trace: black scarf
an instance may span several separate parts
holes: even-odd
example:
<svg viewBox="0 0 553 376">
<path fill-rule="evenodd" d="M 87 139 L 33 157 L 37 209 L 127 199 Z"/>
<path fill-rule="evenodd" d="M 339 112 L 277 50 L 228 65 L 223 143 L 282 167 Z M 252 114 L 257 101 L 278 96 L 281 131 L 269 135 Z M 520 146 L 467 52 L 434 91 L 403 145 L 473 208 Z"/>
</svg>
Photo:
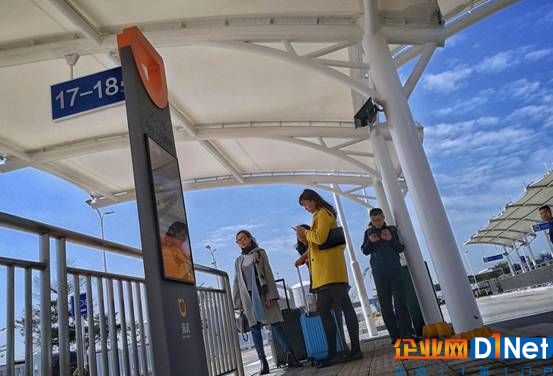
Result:
<svg viewBox="0 0 553 376">
<path fill-rule="evenodd" d="M 252 243 L 249 247 L 243 248 L 241 248 L 242 252 L 242 255 L 246 255 L 250 253 L 253 250 L 257 248 L 257 245 L 252 242 Z"/>
</svg>

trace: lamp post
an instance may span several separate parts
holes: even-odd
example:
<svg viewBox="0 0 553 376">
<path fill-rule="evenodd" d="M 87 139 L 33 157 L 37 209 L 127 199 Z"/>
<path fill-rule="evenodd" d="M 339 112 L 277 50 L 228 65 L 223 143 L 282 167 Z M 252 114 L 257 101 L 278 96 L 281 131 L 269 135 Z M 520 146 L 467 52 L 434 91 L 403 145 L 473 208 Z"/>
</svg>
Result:
<svg viewBox="0 0 553 376">
<path fill-rule="evenodd" d="M 217 266 L 216 258 L 215 257 L 215 253 L 217 249 L 213 247 L 210 245 L 206 245 L 205 247 L 207 251 L 209 251 L 211 255 L 212 260 L 211 265 L 212 265 L 214 269 L 218 269 Z M 221 280 L 221 277 L 219 276 L 216 277 L 217 281 L 217 287 L 220 288 L 224 285 Z"/>
<path fill-rule="evenodd" d="M 215 256 L 216 248 L 209 246 L 211 245 L 206 245 L 205 248 L 210 252 L 212 259 L 211 265 L 215 268 L 213 269 L 217 269 L 217 264 Z"/>
<path fill-rule="evenodd" d="M 85 201 L 91 208 L 95 210 L 98 216 L 100 224 L 101 235 L 101 239 L 105 241 L 104 230 L 104 217 L 110 215 L 115 214 L 115 212 L 113 211 L 109 211 L 103 212 L 99 209 L 92 206 L 96 202 L 97 198 L 93 196 L 89 199 Z M 103 267 L 104 272 L 107 272 L 107 268 L 106 251 L 107 250 L 103 249 Z"/>
</svg>

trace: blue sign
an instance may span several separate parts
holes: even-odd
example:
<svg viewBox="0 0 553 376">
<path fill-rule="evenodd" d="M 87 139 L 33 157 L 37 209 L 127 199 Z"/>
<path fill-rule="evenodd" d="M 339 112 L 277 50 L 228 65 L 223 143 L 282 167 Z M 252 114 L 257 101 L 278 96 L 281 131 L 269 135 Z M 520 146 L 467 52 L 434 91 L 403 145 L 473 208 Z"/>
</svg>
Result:
<svg viewBox="0 0 553 376">
<path fill-rule="evenodd" d="M 550 223 L 548 222 L 543 222 L 545 223 L 541 223 L 533 225 L 532 226 L 532 230 L 535 232 L 543 231 L 544 230 L 548 230 L 550 227 Z"/>
<path fill-rule="evenodd" d="M 490 262 L 503 259 L 503 255 L 502 254 L 498 254 L 496 255 L 489 256 L 487 257 L 483 257 L 483 263 Z"/>
<path fill-rule="evenodd" d="M 86 293 L 81 293 L 80 296 L 79 300 L 80 306 L 80 312 L 82 316 L 86 316 L 87 314 L 87 308 Z M 72 317 L 75 317 L 75 301 L 74 296 L 71 296 L 70 301 L 70 305 L 71 305 L 70 309 L 70 313 Z"/>
<path fill-rule="evenodd" d="M 57 120 L 101 107 L 108 106 L 125 100 L 123 87 L 122 72 L 121 66 L 108 70 L 51 86 L 51 97 L 52 119 Z"/>
</svg>

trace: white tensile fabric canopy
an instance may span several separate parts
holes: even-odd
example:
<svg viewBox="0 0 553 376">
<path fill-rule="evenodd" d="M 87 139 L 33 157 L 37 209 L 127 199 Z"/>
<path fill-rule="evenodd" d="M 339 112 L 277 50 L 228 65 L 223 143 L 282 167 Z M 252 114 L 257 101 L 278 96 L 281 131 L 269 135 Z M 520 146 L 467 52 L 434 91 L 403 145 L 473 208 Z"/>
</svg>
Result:
<svg viewBox="0 0 553 376">
<path fill-rule="evenodd" d="M 528 185 L 522 197 L 514 202 L 508 203 L 500 214 L 490 219 L 488 226 L 480 230 L 469 239 L 465 244 L 491 244 L 509 247 L 513 247 L 513 244 L 520 245 L 525 245 L 532 239 L 537 236 L 532 229 L 532 225 L 543 222 L 540 218 L 539 211 L 540 207 L 547 204 L 553 207 L 553 171 L 550 171 L 543 177 L 537 181 Z"/>
<path fill-rule="evenodd" d="M 127 26 L 138 25 L 163 57 L 166 67 L 173 121 L 184 189 L 189 190 L 235 185 L 289 183 L 315 186 L 338 193 L 369 207 L 371 198 L 363 192 L 379 175 L 368 140 L 369 132 L 365 129 L 354 130 L 351 120 L 361 101 L 353 97 L 375 95 L 366 79 L 370 71 L 360 52 L 363 8 L 358 0 L 290 0 L 268 1 L 224 0 L 215 1 L 167 0 L 161 1 L 5 0 L 0 3 L 0 141 L 0 172 L 7 172 L 29 166 L 51 173 L 75 184 L 98 198 L 96 205 L 104 206 L 134 198 L 134 186 L 127 134 L 125 107 L 121 105 L 57 122 L 51 120 L 50 85 L 71 79 L 66 55 L 80 55 L 73 71 L 75 78 L 117 66 L 115 35 Z M 429 59 L 436 46 L 443 46 L 447 37 L 516 1 L 418 0 L 380 0 L 377 5 L 383 28 L 398 67 L 421 55 L 420 60 Z M 412 91 L 424 67 L 421 62 L 406 85 Z M 400 180 L 402 174 L 388 136 L 388 146 Z"/>
</svg>

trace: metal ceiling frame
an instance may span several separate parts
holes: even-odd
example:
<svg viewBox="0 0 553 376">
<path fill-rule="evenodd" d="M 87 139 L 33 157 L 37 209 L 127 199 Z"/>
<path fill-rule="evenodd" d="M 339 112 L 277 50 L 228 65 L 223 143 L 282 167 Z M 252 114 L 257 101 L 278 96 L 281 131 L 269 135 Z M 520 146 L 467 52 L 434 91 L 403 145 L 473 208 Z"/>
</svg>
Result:
<svg viewBox="0 0 553 376">
<path fill-rule="evenodd" d="M 345 85 L 363 97 L 371 96 L 378 97 L 377 93 L 361 80 L 351 77 L 332 67 L 368 72 L 369 66 L 362 61 L 341 61 L 320 58 L 330 53 L 352 46 L 362 40 L 363 30 L 358 24 L 361 15 L 339 16 L 296 15 L 283 17 L 221 17 L 153 23 L 141 26 L 148 38 L 157 48 L 194 45 L 236 49 L 256 53 L 300 65 Z M 96 29 L 91 22 L 68 2 L 63 0 L 44 0 L 58 11 L 64 19 L 74 25 L 77 32 L 31 39 L 0 45 L 0 67 L 62 58 L 69 52 L 81 55 L 104 54 L 113 62 L 117 62 L 115 51 L 116 30 L 107 30 L 103 33 Z M 48 150 L 25 152 L 5 142 L 2 151 L 7 153 L 7 162 L 0 166 L 0 172 L 25 166 L 35 166 L 69 180 L 92 193 L 120 201 L 107 184 L 97 184 L 100 189 L 92 187 L 95 179 L 69 170 L 65 174 L 57 164 L 66 156 L 108 150 L 128 145 L 125 135 L 109 135 L 98 141 L 78 140 L 66 145 Z M 474 12 L 447 26 L 393 25 L 383 24 L 382 29 L 389 43 L 421 45 L 421 50 L 411 57 L 423 53 L 405 85 L 406 96 L 410 95 L 437 46 L 442 45 L 446 38 L 455 32 L 502 8 L 515 2 L 514 0 L 490 0 L 480 3 Z M 378 172 L 354 157 L 372 157 L 368 153 L 348 152 L 343 148 L 328 147 L 320 134 L 319 143 L 308 142 L 293 135 L 274 136 L 270 139 L 297 144 L 326 153 L 357 166 L 374 177 L 379 177 Z M 247 183 L 243 173 L 219 145 L 214 143 L 213 138 L 200 138 L 196 140 L 241 184 Z M 187 137 L 197 137 L 201 130 L 175 101 L 175 96 L 170 93 L 170 104 L 172 112 L 181 123 Z M 293 43 L 334 43 L 301 56 L 295 50 Z M 259 43 L 282 43 L 284 50 L 260 44 Z M 50 17 L 57 21 L 58 15 L 47 12 Z M 177 138 L 179 142 L 186 138 L 179 134 Z"/>
<path fill-rule="evenodd" d="M 196 127 L 197 131 L 193 136 L 184 130 L 177 129 L 175 133 L 175 143 L 179 144 L 187 142 L 204 142 L 208 140 L 212 143 L 217 140 L 255 138 L 278 141 L 298 145 L 325 153 L 359 168 L 370 176 L 380 179 L 379 173 L 373 168 L 354 157 L 374 158 L 370 153 L 347 150 L 348 147 L 369 139 L 370 134 L 362 130 L 355 130 L 350 122 L 322 122 L 318 121 L 292 122 L 281 122 L 253 122 L 201 125 Z M 84 155 L 124 149 L 129 148 L 128 133 L 117 133 L 100 138 L 97 137 L 77 140 L 32 151 L 15 150 L 17 158 L 8 158 L 5 164 L 0 167 L 0 173 L 27 166 L 45 169 L 44 166 L 54 166 L 53 163 Z M 80 180 L 87 179 L 87 184 L 76 184 L 97 196 L 109 197 L 113 203 L 126 199 L 116 193 L 124 189 L 94 189 L 89 177 L 78 179 L 73 178 L 68 180 Z M 242 175 L 235 166 L 231 165 L 227 170 L 236 169 L 235 173 L 230 173 L 240 184 L 247 184 Z M 333 146 L 328 145 L 330 139 L 348 140 Z M 66 178 L 58 168 L 54 175 Z M 319 144 L 306 140 L 310 138 L 319 140 Z M 389 134 L 385 134 L 385 139 L 389 140 Z M 418 131 L 422 133 L 421 126 Z M 222 154 L 222 149 L 217 150 Z M 72 176 L 78 173 L 74 171 Z"/>
<path fill-rule="evenodd" d="M 300 172 L 274 172 L 242 175 L 244 182 L 239 185 L 233 176 L 229 175 L 182 181 L 183 190 L 187 192 L 199 190 L 224 188 L 240 186 L 249 186 L 275 184 L 287 184 L 309 186 L 330 192 L 334 192 L 362 206 L 369 208 L 374 207 L 370 202 L 376 198 L 365 194 L 354 194 L 354 192 L 363 192 L 363 189 L 372 185 L 373 177 L 367 174 L 330 171 L 320 171 L 308 172 L 302 171 Z M 99 208 L 135 199 L 135 193 L 134 189 L 114 193 L 115 203 L 112 197 L 97 196 L 95 201 L 92 207 Z M 355 186 L 346 190 L 342 190 L 342 186 Z M 332 187 L 335 183 L 337 188 Z"/>
<path fill-rule="evenodd" d="M 328 51 L 318 56 L 314 54 L 306 57 L 318 57 L 331 52 L 333 47 L 345 47 L 360 42 L 363 32 L 361 27 L 357 24 L 360 14 L 350 16 L 336 15 L 314 15 L 230 17 L 217 17 L 177 20 L 139 25 L 153 45 L 158 48 L 193 45 L 204 42 L 240 42 L 267 43 L 283 41 L 313 43 L 336 43 Z M 70 51 L 82 56 L 93 54 L 109 54 L 115 51 L 115 37 L 118 30 L 107 30 L 103 34 L 95 29 L 90 21 L 64 0 L 46 0 L 53 6 L 69 21 L 76 26 L 77 33 L 71 32 L 27 39 L 0 45 L 0 67 L 12 66 L 48 60 L 61 59 Z M 452 12 L 444 26 L 432 26 L 388 24 L 384 23 L 381 28 L 389 43 L 399 45 L 394 51 L 397 65 L 401 66 L 420 54 L 428 43 L 442 46 L 447 38 L 486 17 L 516 2 L 518 0 L 484 0 L 470 3 L 473 5 Z"/>
</svg>

